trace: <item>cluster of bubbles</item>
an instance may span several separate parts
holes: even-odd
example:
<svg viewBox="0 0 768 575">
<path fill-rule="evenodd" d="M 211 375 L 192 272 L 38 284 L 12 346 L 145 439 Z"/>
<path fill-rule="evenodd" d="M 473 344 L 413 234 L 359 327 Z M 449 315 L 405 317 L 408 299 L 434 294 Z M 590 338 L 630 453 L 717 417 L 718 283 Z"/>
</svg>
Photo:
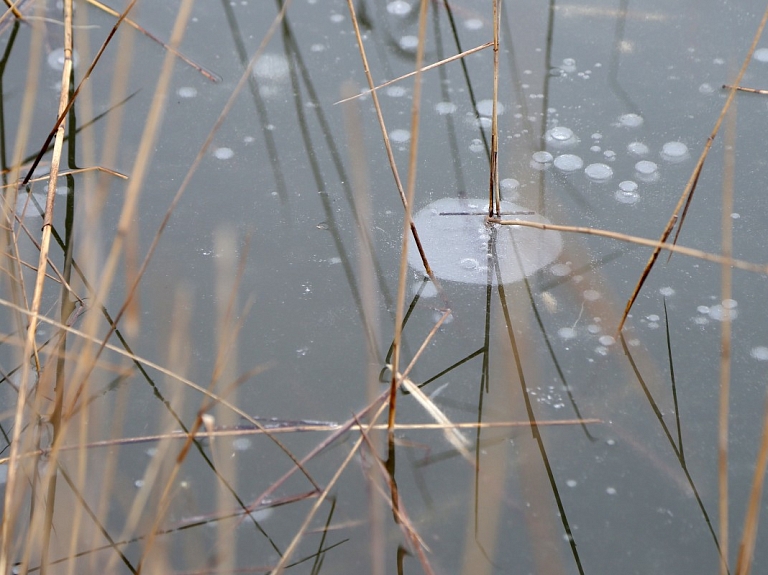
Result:
<svg viewBox="0 0 768 575">
<path fill-rule="evenodd" d="M 738 302 L 733 299 L 724 299 L 723 301 L 715 305 L 710 306 L 706 305 L 699 305 L 697 309 L 699 316 L 694 317 L 693 321 L 698 325 L 706 325 L 712 320 L 718 321 L 735 320 L 738 316 Z"/>
<path fill-rule="evenodd" d="M 580 141 L 578 135 L 569 127 L 558 125 L 547 130 L 544 137 L 548 150 L 536 150 L 531 156 L 529 165 L 533 169 L 540 171 L 546 170 L 553 166 L 563 174 L 573 174 L 582 171 L 590 181 L 598 183 L 609 182 L 614 176 L 614 169 L 607 163 L 615 161 L 617 154 L 612 150 L 606 150 L 602 153 L 606 161 L 586 164 L 580 155 L 573 153 L 573 149 Z M 659 181 L 659 164 L 648 159 L 639 159 L 635 162 L 633 179 L 622 180 L 613 194 L 617 202 L 625 204 L 636 204 L 640 198 L 638 182 L 651 183 Z M 664 143 L 659 152 L 660 158 L 667 163 L 678 163 L 690 158 L 687 146 L 681 141 L 669 141 Z M 620 115 L 614 126 L 632 129 L 640 127 L 643 123 L 643 117 L 634 113 Z M 626 148 L 628 155 L 640 158 L 646 158 L 651 151 L 647 145 L 638 141 L 631 141 Z M 593 143 L 590 149 L 593 153 L 603 151 L 599 144 L 603 134 L 596 133 L 591 136 Z M 483 150 L 478 146 L 478 152 Z"/>
</svg>

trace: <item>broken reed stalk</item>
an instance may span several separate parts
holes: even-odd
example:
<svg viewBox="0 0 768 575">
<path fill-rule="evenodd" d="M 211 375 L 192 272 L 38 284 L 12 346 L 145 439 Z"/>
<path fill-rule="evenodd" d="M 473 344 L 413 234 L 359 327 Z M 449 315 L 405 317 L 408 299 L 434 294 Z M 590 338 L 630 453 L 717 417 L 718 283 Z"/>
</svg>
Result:
<svg viewBox="0 0 768 575">
<path fill-rule="evenodd" d="M 400 384 L 399 375 L 399 365 L 401 348 L 402 326 L 405 303 L 406 279 L 407 272 L 408 232 L 413 223 L 411 216 L 411 209 L 415 193 L 419 137 L 420 117 L 420 105 L 422 82 L 422 75 L 421 70 L 425 48 L 427 9 L 428 5 L 427 0 L 421 0 L 419 15 L 419 24 L 418 45 L 416 59 L 416 69 L 420 71 L 415 75 L 413 93 L 411 115 L 411 140 L 407 189 L 407 197 L 404 206 L 403 231 L 402 235 L 400 263 L 393 343 L 393 366 L 390 387 L 388 422 L 390 440 L 393 433 L 392 428 L 395 422 L 397 394 L 397 390 Z"/>
<path fill-rule="evenodd" d="M 718 483 L 719 499 L 718 503 L 720 558 L 720 575 L 728 575 L 729 537 L 728 457 L 728 423 L 731 373 L 731 338 L 732 334 L 731 309 L 725 307 L 724 301 L 730 300 L 732 293 L 732 269 L 728 264 L 721 264 L 721 303 L 723 310 L 720 339 L 719 382 L 718 455 Z M 721 216 L 721 252 L 724 257 L 731 257 L 733 252 L 732 231 L 733 225 L 731 215 L 733 211 L 733 184 L 735 176 L 735 150 L 737 111 L 735 103 L 730 110 L 726 124 Z"/>
<path fill-rule="evenodd" d="M 751 88 L 733 85 L 727 84 L 723 84 L 722 87 L 724 89 L 740 91 L 748 93 L 763 95 L 768 95 L 768 90 Z"/>
<path fill-rule="evenodd" d="M 734 99 L 736 92 L 735 88 L 730 91 L 712 131 L 707 140 L 695 167 L 660 237 L 659 243 L 664 244 L 678 221 L 678 217 L 684 204 L 688 205 L 691 200 L 705 161 L 724 118 Z M 659 255 L 661 248 L 656 247 L 650 257 L 626 305 L 617 332 L 621 331 L 625 323 L 627 316 Z M 755 49 L 768 20 L 768 8 L 766 8 L 749 49 L 734 83 L 736 85 L 740 84 L 742 78 L 751 60 Z M 678 235 L 684 220 L 685 212 L 678 225 Z"/>
<path fill-rule="evenodd" d="M 357 17 L 352 0 L 347 0 L 348 7 L 365 73 L 383 139 L 388 160 L 401 201 L 405 210 L 408 211 L 408 202 L 397 167 L 378 98 L 375 88 L 376 86 L 371 75 Z M 429 264 L 414 223 L 410 220 L 409 226 L 421 258 L 426 273 L 435 285 L 439 286 Z M 420 74 L 421 65 L 414 73 Z"/>
<path fill-rule="evenodd" d="M 491 217 L 495 215 L 499 218 L 501 213 L 498 184 L 498 88 L 499 66 L 499 18 L 500 0 L 493 0 L 493 90 L 492 113 L 491 151 L 490 162 L 489 195 L 488 215 Z"/>
</svg>

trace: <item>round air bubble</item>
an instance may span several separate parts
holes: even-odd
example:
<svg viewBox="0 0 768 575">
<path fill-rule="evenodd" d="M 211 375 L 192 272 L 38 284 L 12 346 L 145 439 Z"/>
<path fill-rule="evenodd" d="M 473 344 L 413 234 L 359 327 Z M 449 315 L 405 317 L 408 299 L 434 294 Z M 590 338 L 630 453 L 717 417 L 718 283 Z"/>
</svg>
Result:
<svg viewBox="0 0 768 575">
<path fill-rule="evenodd" d="M 630 128 L 634 128 L 638 127 L 642 125 L 644 121 L 640 115 L 633 113 L 627 113 L 629 114 L 624 114 L 619 117 L 619 124 L 624 127 Z"/>
<path fill-rule="evenodd" d="M 476 108 L 477 112 L 482 116 L 491 117 L 493 112 L 493 101 L 489 99 L 485 99 L 478 102 Z M 505 109 L 504 105 L 497 101 L 497 115 L 501 115 L 504 113 Z"/>
<path fill-rule="evenodd" d="M 753 58 L 760 62 L 768 62 L 768 48 L 761 48 L 754 51 Z"/>
<path fill-rule="evenodd" d="M 578 335 L 575 329 L 571 327 L 564 327 L 559 329 L 558 330 L 558 334 L 561 338 L 566 340 L 573 339 Z"/>
<path fill-rule="evenodd" d="M 197 93 L 196 88 L 187 86 L 183 86 L 177 90 L 177 94 L 179 97 L 187 99 L 196 97 Z"/>
<path fill-rule="evenodd" d="M 511 284 L 530 276 L 554 262 L 562 250 L 562 238 L 559 232 L 520 226 L 505 226 L 486 224 L 488 209 L 487 199 L 473 199 L 443 198 L 428 205 L 414 215 L 413 220 L 435 276 L 444 280 L 470 284 L 487 285 L 491 266 L 491 284 Z M 502 200 L 500 209 L 508 215 L 504 219 L 514 218 L 548 224 L 547 219 L 507 200 Z M 411 267 L 423 271 L 422 262 L 412 237 L 408 253 L 408 260 Z M 501 281 L 496 277 L 495 266 L 499 266 Z M 497 257 L 497 263 L 488 260 L 494 252 Z"/>
<path fill-rule="evenodd" d="M 624 192 L 635 192 L 638 188 L 638 184 L 633 181 L 626 180 L 619 183 L 619 189 Z"/>
<path fill-rule="evenodd" d="M 575 72 L 577 68 L 575 59 L 571 58 L 564 58 L 560 67 L 563 72 L 570 73 Z"/>
<path fill-rule="evenodd" d="M 403 97 L 407 92 L 405 88 L 401 86 L 391 86 L 386 88 L 386 95 L 390 97 L 396 98 Z"/>
<path fill-rule="evenodd" d="M 574 134 L 572 130 L 566 127 L 562 126 L 558 126 L 549 130 L 547 134 L 548 138 L 557 142 L 564 143 L 574 139 Z"/>
<path fill-rule="evenodd" d="M 563 277 L 567 276 L 572 272 L 571 267 L 567 264 L 563 263 L 559 263 L 551 266 L 550 271 L 553 275 L 559 277 Z"/>
<path fill-rule="evenodd" d="M 635 169 L 639 174 L 647 176 L 651 175 L 657 172 L 658 168 L 657 164 L 651 161 L 646 160 L 642 160 L 635 164 Z"/>
<path fill-rule="evenodd" d="M 395 0 L 387 4 L 387 12 L 392 15 L 397 16 L 407 16 L 411 11 L 411 5 L 407 2 L 403 0 Z"/>
<path fill-rule="evenodd" d="M 554 159 L 554 166 L 564 172 L 573 172 L 579 170 L 583 167 L 583 160 L 578 156 L 571 154 L 563 154 Z"/>
<path fill-rule="evenodd" d="M 547 163 L 552 162 L 553 156 L 550 152 L 544 151 L 537 151 L 532 154 L 533 161 L 540 163 Z"/>
<path fill-rule="evenodd" d="M 598 341 L 602 345 L 607 347 L 613 345 L 615 342 L 615 338 L 609 335 L 602 335 L 604 336 L 600 336 Z"/>
<path fill-rule="evenodd" d="M 762 346 L 756 346 L 751 349 L 750 353 L 751 357 L 759 361 L 768 361 L 768 347 Z"/>
<path fill-rule="evenodd" d="M 648 154 L 649 150 L 648 146 L 640 142 L 632 142 L 627 145 L 627 151 L 631 154 L 637 156 L 644 156 Z"/>
<path fill-rule="evenodd" d="M 519 189 L 520 185 L 519 181 L 513 178 L 506 178 L 500 181 L 500 185 L 501 191 L 505 193 L 511 193 L 515 192 Z"/>
<path fill-rule="evenodd" d="M 449 115 L 454 113 L 457 109 L 457 105 L 451 102 L 440 102 L 435 105 L 435 111 L 440 115 Z"/>
<path fill-rule="evenodd" d="M 583 292 L 582 297 L 587 301 L 595 301 L 600 300 L 601 296 L 600 292 L 592 289 L 588 289 Z"/>
<path fill-rule="evenodd" d="M 613 171 L 607 164 L 600 163 L 589 164 L 585 169 L 585 174 L 592 180 L 598 182 L 603 182 L 609 180 L 613 175 Z"/>
<path fill-rule="evenodd" d="M 638 193 L 633 191 L 625 191 L 619 190 L 615 192 L 614 196 L 617 201 L 621 203 L 630 205 L 634 204 L 638 202 L 640 198 Z"/>
<path fill-rule="evenodd" d="M 672 141 L 664 144 L 662 148 L 661 155 L 662 159 L 672 163 L 681 162 L 689 157 L 687 146 L 684 143 L 676 141 Z"/>
<path fill-rule="evenodd" d="M 484 150 L 484 146 L 483 142 L 479 139 L 475 138 L 477 139 L 473 139 L 469 146 L 470 151 L 474 152 L 475 153 L 479 153 L 483 151 Z"/>
<path fill-rule="evenodd" d="M 479 19 L 475 18 L 471 18 L 464 22 L 464 27 L 467 29 L 472 31 L 481 29 L 483 26 L 483 21 Z"/>
<path fill-rule="evenodd" d="M 252 445 L 252 440 L 246 437 L 241 437 L 233 440 L 232 442 L 232 446 L 235 451 L 240 451 L 240 452 L 248 450 Z"/>
<path fill-rule="evenodd" d="M 415 52 L 418 46 L 418 37 L 411 35 L 407 35 L 400 38 L 399 43 L 400 48 L 406 51 Z"/>
<path fill-rule="evenodd" d="M 289 64 L 287 59 L 284 55 L 271 53 L 266 53 L 259 58 L 253 68 L 253 75 L 258 79 L 276 82 L 282 82 L 287 80 L 289 75 Z"/>
<path fill-rule="evenodd" d="M 47 62 L 50 68 L 61 72 L 64 68 L 65 57 L 64 48 L 57 48 L 50 52 L 47 57 Z M 77 68 L 79 61 L 79 57 L 77 51 L 73 49 L 72 56 L 72 64 L 73 68 Z"/>
<path fill-rule="evenodd" d="M 410 131 L 403 129 L 395 129 L 388 135 L 391 141 L 397 144 L 404 144 L 410 141 L 411 135 Z"/>
<path fill-rule="evenodd" d="M 221 147 L 216 149 L 213 153 L 214 157 L 221 160 L 226 160 L 231 159 L 234 155 L 234 151 L 230 148 L 225 147 Z"/>
</svg>

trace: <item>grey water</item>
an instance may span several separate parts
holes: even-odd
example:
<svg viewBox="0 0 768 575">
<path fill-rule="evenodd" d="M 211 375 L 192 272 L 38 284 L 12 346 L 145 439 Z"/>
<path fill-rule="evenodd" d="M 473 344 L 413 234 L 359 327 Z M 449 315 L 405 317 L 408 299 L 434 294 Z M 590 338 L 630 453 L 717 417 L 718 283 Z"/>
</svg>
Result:
<svg viewBox="0 0 768 575">
<path fill-rule="evenodd" d="M 440 286 L 430 283 L 410 242 L 401 365 L 408 365 L 438 321 L 444 320 L 408 375 L 452 421 L 487 426 L 463 429 L 473 461 L 467 461 L 439 430 L 398 429 L 393 452 L 377 452 L 390 466 L 402 504 L 436 573 L 701 573 L 719 570 L 717 445 L 721 328 L 731 322 L 729 562 L 734 567 L 762 428 L 768 369 L 765 276 L 733 269 L 731 294 L 723 298 L 719 264 L 679 255 L 659 257 L 633 308 L 621 338 L 615 330 L 651 249 L 602 237 L 520 228 L 497 230 L 513 243 L 488 242 L 496 231 L 480 216 L 439 216 L 467 209 L 483 211 L 488 193 L 494 54 L 489 48 L 424 73 L 413 215 Z M 189 318 L 186 378 L 205 387 L 218 369 L 220 311 L 232 292 L 221 288 L 221 269 L 240 269 L 234 297 L 237 331 L 225 361 L 228 374 L 266 367 L 237 388 L 236 405 L 250 416 L 330 427 L 347 420 L 387 387 L 397 301 L 404 213 L 364 74 L 347 3 L 340 0 L 295 0 L 252 70 L 248 84 L 219 128 L 172 216 L 140 286 L 140 332 L 129 340 L 133 353 L 168 366 L 178 302 Z M 756 1 L 524 2 L 502 3 L 499 83 L 499 175 L 503 211 L 555 224 L 597 228 L 656 240 L 661 234 L 705 145 L 743 59 L 765 7 Z M 184 177 L 279 9 L 276 3 L 245 1 L 196 2 L 179 51 L 221 78 L 215 83 L 178 60 L 138 211 L 138 251 L 143 258 Z M 413 571 L 421 567 L 383 496 L 390 490 L 365 449 L 342 474 L 293 554 L 294 571 L 347 573 Z M 702 172 L 678 243 L 721 254 L 724 181 L 733 185 L 733 257 L 763 264 L 768 96 L 737 94 L 733 139 L 721 128 Z M 240 500 L 249 504 L 294 464 L 262 435 L 207 442 L 182 465 L 168 527 L 188 524 L 215 511 L 221 478 L 203 456 L 218 447 L 233 462 L 232 483 Z M 171 402 L 185 425 L 191 425 L 204 398 L 150 368 L 148 377 L 129 365 L 129 375 L 95 396 L 95 406 L 124 409 L 123 437 L 144 437 L 160 432 Z M 383 83 L 413 71 L 418 40 L 418 4 L 413 0 L 354 2 L 374 82 Z M 237 526 L 236 568 L 269 570 L 284 553 L 315 500 L 297 498 L 314 487 L 298 474 L 269 497 L 289 501 Z M 119 106 L 125 116 L 113 169 L 130 176 L 165 51 L 147 37 L 125 28 L 134 37 L 128 100 Z M 489 2 L 460 0 L 429 5 L 425 58 L 430 64 L 492 40 L 492 11 Z M 378 90 L 383 118 L 401 180 L 407 182 L 414 86 L 412 77 Z M 8 59 L 2 71 L 4 135 L 14 137 L 22 104 L 31 28 L 0 35 Z M 116 535 L 156 453 L 152 442 L 120 447 L 109 528 Z M 78 123 L 108 113 L 78 134 L 71 167 L 93 157 L 86 136 L 102 141 L 116 102 L 109 99 L 116 48 L 93 73 L 92 107 L 76 107 Z M 61 30 L 49 23 L 29 155 L 45 140 L 58 98 Z M 216 521 L 167 534 L 170 564 L 180 571 L 216 566 Z M 90 184 L 79 174 L 58 201 L 54 225 L 62 231 L 71 208 L 77 242 L 88 223 L 78 191 Z M 359 435 L 350 431 L 307 466 L 321 488 L 328 483 Z M 115 19 L 79 2 L 91 46 L 78 49 L 77 79 Z M 176 8 L 140 1 L 135 19 L 158 37 L 169 38 Z M 115 180 L 105 198 L 100 228 L 109 249 L 127 184 Z M 744 77 L 744 86 L 768 89 L 768 40 L 761 40 Z M 280 439 L 300 458 L 332 432 L 280 433 Z M 398 423 L 434 423 L 412 395 L 398 396 Z M 118 281 L 105 306 L 113 314 L 126 294 Z M 753 573 L 766 570 L 768 547 L 756 546 Z M 351 81 L 362 96 L 345 104 L 342 86 Z M 39 211 L 29 204 L 25 219 L 39 229 Z M 20 253 L 36 264 L 34 245 L 24 243 Z M 142 544 L 134 541 L 125 552 L 137 558 Z M 4 373 L 14 369 L 9 353 L 2 358 Z M 732 151 L 736 162 L 732 175 L 725 166 Z M 61 19 L 51 1 L 45 16 Z M 5 383 L 4 403 L 16 396 Z M 238 510 L 234 495 L 223 505 Z"/>
</svg>

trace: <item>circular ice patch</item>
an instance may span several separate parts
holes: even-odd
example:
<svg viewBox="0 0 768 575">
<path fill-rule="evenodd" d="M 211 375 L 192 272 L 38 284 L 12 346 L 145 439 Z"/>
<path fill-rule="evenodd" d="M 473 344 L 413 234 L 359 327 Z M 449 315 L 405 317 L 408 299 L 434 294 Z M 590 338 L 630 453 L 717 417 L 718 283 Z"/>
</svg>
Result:
<svg viewBox="0 0 768 575">
<path fill-rule="evenodd" d="M 613 171 L 607 164 L 600 163 L 589 164 L 585 169 L 585 174 L 593 181 L 601 182 L 609 180 L 613 175 Z"/>
<path fill-rule="evenodd" d="M 391 141 L 397 144 L 402 144 L 406 143 L 410 141 L 411 135 L 409 130 L 401 129 L 395 129 L 388 135 Z"/>
<path fill-rule="evenodd" d="M 493 112 L 493 101 L 489 99 L 485 99 L 478 102 L 476 108 L 477 112 L 482 116 L 491 117 Z M 503 114 L 505 110 L 504 105 L 497 101 L 497 115 L 499 116 Z"/>
<path fill-rule="evenodd" d="M 640 115 L 633 113 L 627 113 L 629 114 L 624 114 L 619 117 L 619 124 L 624 127 L 630 128 L 634 128 L 638 127 L 642 125 L 644 121 Z"/>
<path fill-rule="evenodd" d="M 644 156 L 648 154 L 649 150 L 648 146 L 640 142 L 632 142 L 627 145 L 627 151 L 631 154 L 637 156 Z"/>
<path fill-rule="evenodd" d="M 661 157 L 666 161 L 673 163 L 681 162 L 689 157 L 687 146 L 683 143 L 678 141 L 671 141 L 664 144 L 661 151 Z"/>
<path fill-rule="evenodd" d="M 225 147 L 221 147 L 216 149 L 213 153 L 214 157 L 221 160 L 226 160 L 230 159 L 234 156 L 234 152 L 231 148 Z"/>
<path fill-rule="evenodd" d="M 431 203 L 416 214 L 413 219 L 429 262 L 436 276 L 444 280 L 465 283 L 487 285 L 489 278 L 489 265 L 493 266 L 490 273 L 492 285 L 498 283 L 495 267 L 497 261 L 502 283 L 507 284 L 519 281 L 552 263 L 563 249 L 561 235 L 557 232 L 520 226 L 486 225 L 487 199 L 467 199 L 445 198 Z M 546 223 L 550 223 L 545 218 L 505 199 L 501 204 L 504 219 L 516 219 Z M 408 262 L 414 269 L 423 270 L 422 261 L 411 237 L 408 255 Z"/>
<path fill-rule="evenodd" d="M 395 0 L 387 4 L 387 12 L 392 15 L 397 16 L 407 16 L 411 11 L 411 5 L 407 2 L 403 0 Z"/>
<path fill-rule="evenodd" d="M 544 151 L 537 151 L 532 154 L 532 161 L 539 163 L 547 163 L 552 162 L 553 156 L 550 152 Z"/>
<path fill-rule="evenodd" d="M 555 167 L 564 172 L 571 172 L 579 170 L 583 167 L 583 160 L 578 156 L 571 154 L 563 154 L 554 159 L 554 165 Z"/>
<path fill-rule="evenodd" d="M 177 94 L 179 97 L 187 99 L 196 97 L 197 93 L 196 88 L 187 86 L 183 86 L 177 90 Z"/>
<path fill-rule="evenodd" d="M 755 50 L 753 56 L 754 59 L 760 62 L 768 62 L 768 48 L 760 48 Z"/>
<path fill-rule="evenodd" d="M 452 102 L 440 102 L 435 105 L 435 111 L 440 115 L 449 115 L 454 113 L 457 109 L 457 105 Z"/>
<path fill-rule="evenodd" d="M 287 59 L 284 55 L 273 53 L 267 53 L 260 56 L 253 68 L 253 75 L 258 79 L 276 82 L 282 82 L 288 79 L 289 71 L 289 64 Z"/>
<path fill-rule="evenodd" d="M 646 160 L 642 160 L 635 164 L 635 169 L 638 173 L 642 175 L 647 176 L 654 174 L 658 169 L 657 164 L 651 161 Z"/>
</svg>

